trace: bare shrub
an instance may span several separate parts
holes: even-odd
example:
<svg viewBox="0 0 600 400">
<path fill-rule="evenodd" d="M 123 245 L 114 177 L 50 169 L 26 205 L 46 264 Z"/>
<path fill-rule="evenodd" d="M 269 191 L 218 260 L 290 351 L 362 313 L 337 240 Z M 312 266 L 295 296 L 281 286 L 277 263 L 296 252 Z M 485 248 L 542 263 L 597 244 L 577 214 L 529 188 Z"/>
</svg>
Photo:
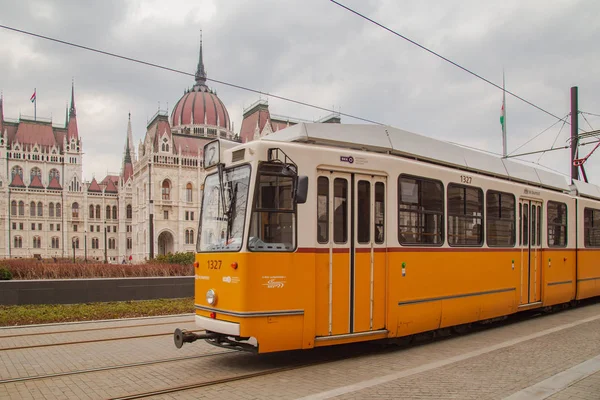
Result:
<svg viewBox="0 0 600 400">
<path fill-rule="evenodd" d="M 164 263 L 128 264 L 114 264 L 75 262 L 59 261 L 53 262 L 41 261 L 33 259 L 12 259 L 1 261 L 2 265 L 12 274 L 12 279 L 21 280 L 44 279 L 66 279 L 91 278 L 147 277 L 192 276 L 194 273 L 192 265 L 171 264 Z"/>
</svg>

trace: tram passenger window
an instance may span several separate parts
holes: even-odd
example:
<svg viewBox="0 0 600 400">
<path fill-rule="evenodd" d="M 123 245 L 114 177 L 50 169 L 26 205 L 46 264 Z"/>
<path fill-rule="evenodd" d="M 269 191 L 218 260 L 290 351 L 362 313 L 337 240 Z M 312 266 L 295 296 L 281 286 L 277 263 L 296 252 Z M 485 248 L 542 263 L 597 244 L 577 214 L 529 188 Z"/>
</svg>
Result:
<svg viewBox="0 0 600 400">
<path fill-rule="evenodd" d="M 483 211 L 483 191 L 478 188 L 454 184 L 448 184 L 448 241 L 450 246 L 481 246 L 483 243 L 483 231 L 482 227 Z"/>
<path fill-rule="evenodd" d="M 441 182 L 423 178 L 401 175 L 398 182 L 398 234 L 400 245 L 434 245 L 438 246 L 443 244 L 444 202 L 443 186 Z"/>
<path fill-rule="evenodd" d="M 348 219 L 348 206 L 347 202 L 348 184 L 347 179 L 337 178 L 334 181 L 334 216 L 333 214 L 334 222 L 334 243 L 347 243 Z"/>
<path fill-rule="evenodd" d="M 384 183 L 380 182 L 375 182 L 375 213 L 374 217 L 375 231 L 375 237 L 374 239 L 377 244 L 381 244 L 384 243 L 385 237 L 385 187 Z"/>
<path fill-rule="evenodd" d="M 357 239 L 358 243 L 370 243 L 370 205 L 370 182 L 362 180 L 358 182 L 357 189 Z"/>
<path fill-rule="evenodd" d="M 329 179 L 326 177 L 320 176 L 317 181 L 317 237 L 318 243 L 328 243 L 329 239 L 328 235 L 329 233 Z"/>
<path fill-rule="evenodd" d="M 529 245 L 529 234 L 530 230 L 529 219 L 529 206 L 528 204 L 524 204 L 522 218 L 523 240 L 524 241 L 522 241 L 525 246 Z"/>
<path fill-rule="evenodd" d="M 548 202 L 547 211 L 548 241 L 548 247 L 565 247 L 567 243 L 567 207 L 565 203 L 552 202 Z"/>
<path fill-rule="evenodd" d="M 265 170 L 260 172 L 258 176 L 255 202 L 250 225 L 250 237 L 248 243 L 248 249 L 255 251 L 293 251 L 296 246 L 295 236 L 296 232 L 295 222 L 297 217 L 292 197 L 293 177 L 280 175 L 269 171 L 269 165 L 261 167 Z"/>
<path fill-rule="evenodd" d="M 511 194 L 489 190 L 486 196 L 486 212 L 487 242 L 488 246 L 499 247 L 514 247 L 516 241 L 515 234 L 515 196 Z"/>
<path fill-rule="evenodd" d="M 584 213 L 584 243 L 585 247 L 600 247 L 600 210 L 595 209 L 585 208 Z"/>
</svg>

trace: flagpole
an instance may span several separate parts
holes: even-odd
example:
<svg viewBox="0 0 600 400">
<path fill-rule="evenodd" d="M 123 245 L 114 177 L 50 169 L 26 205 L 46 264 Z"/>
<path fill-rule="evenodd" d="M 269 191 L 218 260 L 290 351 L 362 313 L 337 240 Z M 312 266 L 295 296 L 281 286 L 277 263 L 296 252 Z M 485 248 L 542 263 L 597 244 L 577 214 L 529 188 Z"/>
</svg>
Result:
<svg viewBox="0 0 600 400">
<path fill-rule="evenodd" d="M 506 109 L 505 92 L 506 94 L 505 87 L 505 83 L 504 68 L 503 70 L 503 115 L 504 117 L 502 127 L 502 137 L 503 153 L 503 157 L 507 157 L 507 146 L 506 127 Z"/>
<path fill-rule="evenodd" d="M 37 120 L 36 115 L 37 98 L 37 90 L 38 89 L 34 88 L 34 96 L 35 94 L 34 101 L 34 121 L 36 121 Z"/>
</svg>

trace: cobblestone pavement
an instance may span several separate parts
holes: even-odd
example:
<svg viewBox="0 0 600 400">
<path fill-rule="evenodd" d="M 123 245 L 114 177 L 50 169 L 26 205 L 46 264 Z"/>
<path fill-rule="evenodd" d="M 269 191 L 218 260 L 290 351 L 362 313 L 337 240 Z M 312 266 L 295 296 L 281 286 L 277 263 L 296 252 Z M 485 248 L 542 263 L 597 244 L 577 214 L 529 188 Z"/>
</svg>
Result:
<svg viewBox="0 0 600 400">
<path fill-rule="evenodd" d="M 395 398 L 406 399 L 502 399 L 600 355 L 600 304 L 592 304 L 575 309 L 507 324 L 474 333 L 401 348 L 381 349 L 373 345 L 337 347 L 340 351 L 359 355 L 345 359 L 234 382 L 157 396 L 152 399 L 293 399 L 305 397 L 347 399 Z M 184 357 L 196 357 L 149 365 L 7 383 L 0 383 L 0 399 L 105 399 L 288 366 L 299 361 L 324 360 L 336 354 L 335 349 L 323 349 L 258 356 L 245 353 L 225 351 L 200 341 L 175 349 L 171 335 L 0 351 L 0 380 L 37 376 L 47 374 Z M 61 343 L 68 337 L 69 341 L 149 334 L 153 332 L 172 332 L 176 327 L 194 329 L 190 315 L 171 318 L 38 327 L 15 329 L 0 329 L 0 347 Z M 552 393 L 551 399 L 600 400 L 600 373 L 594 373 Z M 46 329 L 55 332 L 46 339 L 44 335 L 15 339 L 20 333 L 40 333 Z M 112 326 L 129 326 L 117 329 L 85 331 L 89 329 Z M 74 333 L 55 333 L 61 330 L 84 330 Z M 149 326 L 155 322 L 171 324 Z"/>
</svg>

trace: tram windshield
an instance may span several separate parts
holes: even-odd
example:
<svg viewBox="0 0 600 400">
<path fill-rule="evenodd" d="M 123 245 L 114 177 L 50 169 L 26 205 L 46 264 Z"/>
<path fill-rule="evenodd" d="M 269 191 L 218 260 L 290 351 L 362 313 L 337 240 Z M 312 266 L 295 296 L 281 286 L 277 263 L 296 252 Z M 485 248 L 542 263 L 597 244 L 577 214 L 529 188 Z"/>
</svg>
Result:
<svg viewBox="0 0 600 400">
<path fill-rule="evenodd" d="M 250 165 L 244 165 L 223 171 L 221 183 L 218 171 L 206 177 L 204 187 L 204 192 L 197 241 L 197 252 L 224 251 L 237 251 L 241 250 L 247 204 L 250 173 Z"/>
</svg>

